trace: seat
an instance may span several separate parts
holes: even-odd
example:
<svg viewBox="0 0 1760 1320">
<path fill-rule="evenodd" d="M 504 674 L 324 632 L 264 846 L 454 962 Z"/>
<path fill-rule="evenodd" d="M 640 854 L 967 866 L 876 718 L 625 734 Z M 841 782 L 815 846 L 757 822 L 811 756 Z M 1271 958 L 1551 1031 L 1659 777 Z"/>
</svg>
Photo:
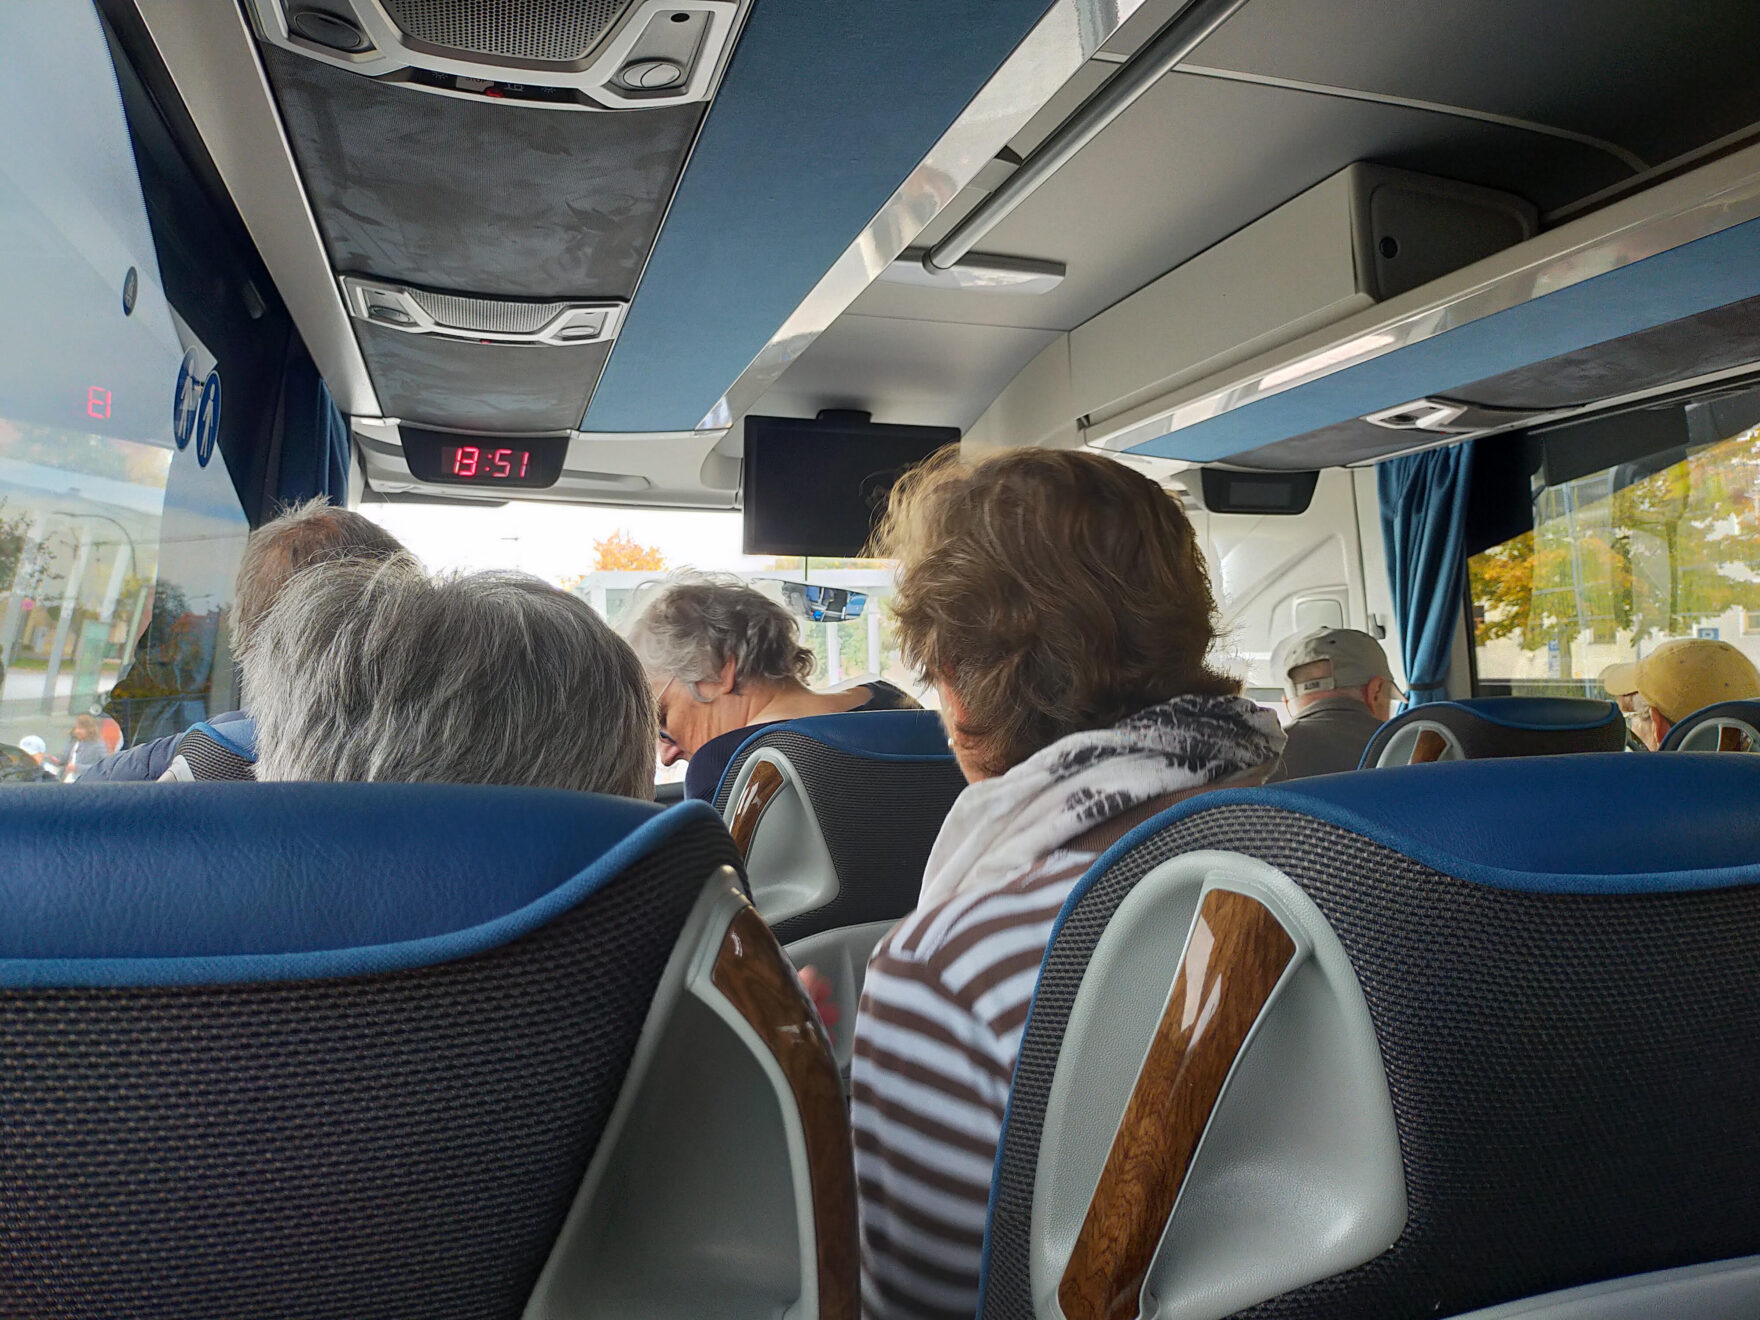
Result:
<svg viewBox="0 0 1760 1320">
<path fill-rule="evenodd" d="M 847 1062 L 856 1005 L 868 955 L 889 928 L 915 907 L 927 859 L 945 817 L 966 783 L 949 748 L 939 716 L 930 710 L 851 712 L 805 718 L 761 727 L 735 752 L 716 794 L 716 804 L 745 857 L 754 902 L 798 965 L 817 967 L 831 983 L 842 1020 L 832 1029 L 841 1060 Z"/>
<path fill-rule="evenodd" d="M 444 785 L 183 783 L 9 790 L 0 801 L 0 1182 L 0 1314 L 99 1317 L 526 1317 L 855 1315 L 853 1173 L 838 1073 L 793 972 L 738 888 L 737 856 L 718 818 L 700 802 L 673 809 L 561 791 Z"/>
<path fill-rule="evenodd" d="M 196 781 L 234 782 L 255 780 L 256 746 L 254 721 L 243 719 L 217 726 L 204 721 L 192 726 L 178 742 L 176 759 L 181 758 L 190 778 Z"/>
<path fill-rule="evenodd" d="M 1625 747 L 1626 727 L 1618 707 L 1610 701 L 1578 698 L 1502 697 L 1428 703 L 1407 710 L 1388 721 L 1374 735 L 1365 750 L 1361 768 L 1384 767 L 1426 762 L 1555 755 L 1583 752 L 1618 751 Z"/>
<path fill-rule="evenodd" d="M 1752 973 L 1760 923 L 1760 764 L 1748 758 L 1618 755 L 1445 764 L 1419 775 L 1390 769 L 1201 795 L 1139 827 L 1102 857 L 1074 890 L 1058 921 L 1023 1038 L 991 1196 L 982 1319 L 1376 1319 L 1627 1320 L 1642 1315 L 1733 1317 L 1760 1314 L 1760 980 Z"/>
<path fill-rule="evenodd" d="M 1760 751 L 1760 701 L 1746 700 L 1717 703 L 1692 714 L 1671 728 L 1661 745 L 1662 751 Z"/>
</svg>

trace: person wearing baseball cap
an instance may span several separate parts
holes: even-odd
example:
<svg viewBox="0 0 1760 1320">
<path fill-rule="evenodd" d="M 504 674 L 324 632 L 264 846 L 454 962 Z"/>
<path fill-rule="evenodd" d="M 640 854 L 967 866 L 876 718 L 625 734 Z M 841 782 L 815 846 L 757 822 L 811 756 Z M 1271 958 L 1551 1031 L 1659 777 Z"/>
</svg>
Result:
<svg viewBox="0 0 1760 1320">
<path fill-rule="evenodd" d="M 1354 629 L 1321 628 L 1287 638 L 1273 650 L 1273 667 L 1285 685 L 1285 709 L 1293 718 L 1286 728 L 1288 739 L 1281 766 L 1269 778 L 1273 782 L 1357 769 L 1365 748 L 1381 724 L 1389 718 L 1398 692 L 1385 653 L 1376 638 Z"/>
<path fill-rule="evenodd" d="M 58 776 L 47 763 L 47 745 L 45 740 L 37 735 L 25 735 L 18 743 L 19 750 L 30 756 L 35 763 L 39 777 L 45 781 L 58 782 Z"/>
<path fill-rule="evenodd" d="M 1658 750 L 1672 726 L 1695 712 L 1718 702 L 1760 698 L 1760 671 L 1744 653 L 1728 642 L 1706 638 L 1667 640 L 1639 661 L 1612 665 L 1601 673 L 1600 683 L 1627 713 L 1633 731 L 1650 750 Z"/>
</svg>

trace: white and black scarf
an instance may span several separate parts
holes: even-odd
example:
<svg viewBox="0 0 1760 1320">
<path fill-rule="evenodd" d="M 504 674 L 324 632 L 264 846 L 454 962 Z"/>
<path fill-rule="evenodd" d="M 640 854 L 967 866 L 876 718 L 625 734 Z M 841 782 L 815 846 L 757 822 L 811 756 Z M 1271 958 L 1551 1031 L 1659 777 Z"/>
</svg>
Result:
<svg viewBox="0 0 1760 1320">
<path fill-rule="evenodd" d="M 1244 698 L 1187 695 L 1142 710 L 1111 728 L 1074 734 L 1057 741 L 1001 775 L 972 784 L 959 797 L 942 827 L 928 861 L 918 909 L 926 909 L 961 894 L 996 887 L 1108 820 L 1148 801 L 1199 788 L 1270 763 L 1281 753 L 1286 739 L 1275 715 Z"/>
</svg>

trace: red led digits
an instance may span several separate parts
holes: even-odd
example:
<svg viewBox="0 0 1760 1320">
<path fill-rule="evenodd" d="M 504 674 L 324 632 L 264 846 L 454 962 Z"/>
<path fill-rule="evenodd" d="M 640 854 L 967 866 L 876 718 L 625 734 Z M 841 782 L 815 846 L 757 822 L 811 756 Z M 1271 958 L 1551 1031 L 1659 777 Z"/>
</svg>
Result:
<svg viewBox="0 0 1760 1320">
<path fill-rule="evenodd" d="M 94 385 L 88 388 L 86 412 L 89 417 L 102 420 L 111 418 L 112 395 L 111 390 Z"/>
<path fill-rule="evenodd" d="M 515 481 L 527 478 L 530 474 L 532 451 L 508 447 L 491 449 L 478 446 L 448 446 L 440 448 L 439 459 L 444 470 L 452 477 L 480 481 Z"/>
</svg>

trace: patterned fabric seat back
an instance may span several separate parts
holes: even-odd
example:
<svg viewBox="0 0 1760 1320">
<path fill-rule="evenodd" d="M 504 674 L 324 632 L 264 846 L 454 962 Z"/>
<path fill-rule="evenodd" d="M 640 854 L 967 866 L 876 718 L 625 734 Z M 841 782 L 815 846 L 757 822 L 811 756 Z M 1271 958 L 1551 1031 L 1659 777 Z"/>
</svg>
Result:
<svg viewBox="0 0 1760 1320">
<path fill-rule="evenodd" d="M 982 1320 L 1094 1320 L 1101 1315 L 1296 1320 L 1629 1316 L 1760 1314 L 1760 1143 L 1753 1138 L 1760 1088 L 1760 980 L 1753 971 L 1760 926 L 1760 763 L 1755 758 L 1617 755 L 1474 762 L 1329 776 L 1286 786 L 1205 794 L 1141 826 L 1096 863 L 1068 900 L 1045 958 L 1021 1050 L 992 1194 Z"/>
<path fill-rule="evenodd" d="M 613 1197 L 631 1217 L 673 1187 L 714 1212 L 765 1222 L 765 1239 L 722 1225 L 706 1236 L 672 1211 L 679 1274 L 734 1242 L 745 1263 L 721 1283 L 733 1298 L 752 1288 L 779 1310 L 803 1294 L 798 1183 L 810 1185 L 785 1136 L 794 1101 L 774 1088 L 717 1011 L 737 1021 L 746 979 L 738 962 L 714 957 L 732 923 L 750 919 L 758 934 L 738 944 L 784 992 L 769 1002 L 789 1010 L 794 980 L 737 889 L 737 856 L 713 811 L 553 791 L 441 784 L 180 784 L 12 789 L 0 802 L 0 1141 L 0 1314 L 231 1317 L 516 1317 L 594 1305 L 595 1289 L 647 1289 L 650 1314 L 689 1313 L 673 1275 L 621 1265 L 589 1191 L 607 1178 L 658 1185 Z M 771 1166 L 733 1179 L 713 1121 L 678 1108 L 700 1103 L 741 1117 L 745 1131 L 719 1137 L 723 1148 L 745 1142 Z M 798 1031 L 791 1049 L 820 1054 L 826 1087 L 837 1087 L 828 1049 Z M 626 1171 L 665 1157 L 687 1162 L 666 1178 Z M 680 1058 L 719 1068 L 679 1086 Z"/>
<path fill-rule="evenodd" d="M 1625 747 L 1626 727 L 1619 709 L 1610 701 L 1573 698 L 1508 697 L 1427 703 L 1407 710 L 1382 725 L 1366 747 L 1361 768 L 1384 767 L 1424 762 L 1557 755 L 1582 752 L 1619 751 Z"/>
</svg>

